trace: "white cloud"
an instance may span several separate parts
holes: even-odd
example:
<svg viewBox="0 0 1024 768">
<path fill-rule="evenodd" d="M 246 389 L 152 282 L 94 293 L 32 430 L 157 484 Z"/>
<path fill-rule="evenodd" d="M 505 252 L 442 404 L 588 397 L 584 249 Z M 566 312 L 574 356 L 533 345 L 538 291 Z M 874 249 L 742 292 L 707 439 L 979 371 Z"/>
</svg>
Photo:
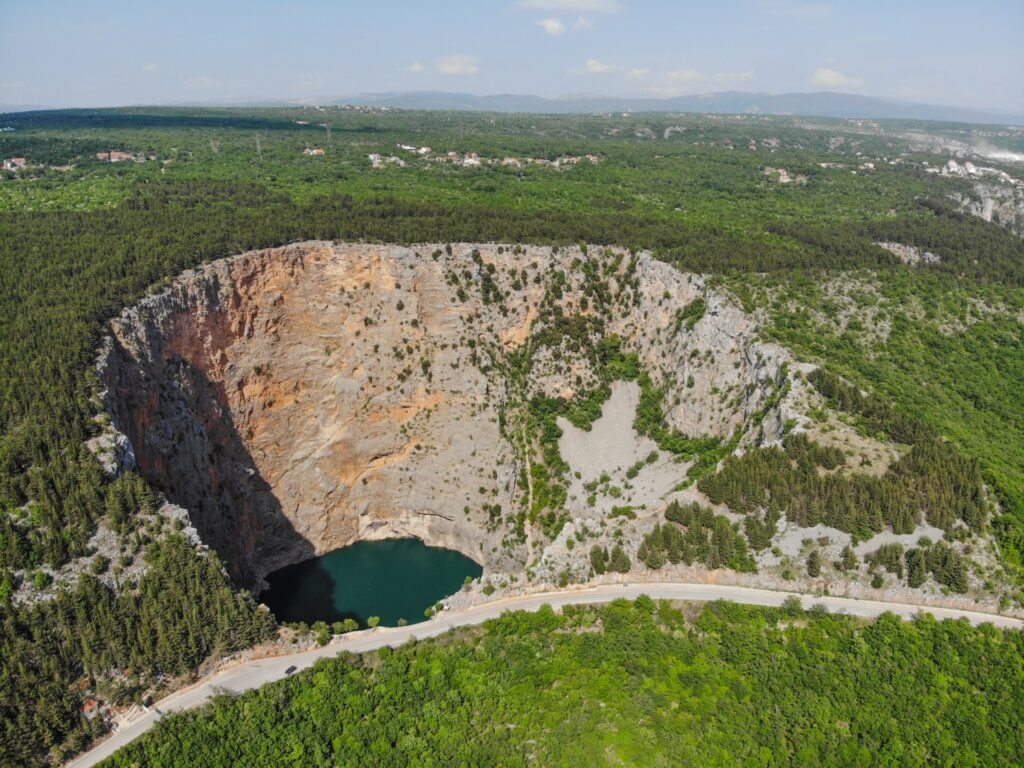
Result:
<svg viewBox="0 0 1024 768">
<path fill-rule="evenodd" d="M 415 61 L 406 68 L 406 71 L 413 74 L 420 74 L 426 71 L 427 67 L 423 63 L 419 61 Z"/>
<path fill-rule="evenodd" d="M 143 71 L 146 73 L 154 73 L 157 69 L 157 64 L 153 62 L 147 62 L 143 67 Z"/>
<path fill-rule="evenodd" d="M 750 81 L 753 77 L 754 74 L 753 69 L 741 72 L 723 73 L 716 73 L 715 78 L 718 82 L 725 83 L 741 83 Z"/>
<path fill-rule="evenodd" d="M 754 76 L 753 70 L 731 72 L 707 73 L 694 68 L 678 68 L 661 73 L 651 82 L 646 83 L 642 93 L 649 96 L 664 98 L 696 93 L 704 91 L 709 92 L 752 80 Z M 626 73 L 631 76 L 633 72 L 648 74 L 649 70 L 637 68 Z M 662 82 L 660 84 L 656 82 L 659 78 Z"/>
<path fill-rule="evenodd" d="M 580 30 L 589 29 L 593 27 L 593 22 L 586 17 L 580 16 L 573 25 L 573 30 Z"/>
<path fill-rule="evenodd" d="M 595 58 L 590 58 L 585 62 L 584 71 L 587 74 L 603 74 L 608 73 L 614 70 L 615 66 L 601 61 Z"/>
<path fill-rule="evenodd" d="M 622 10 L 622 4 L 616 0 L 517 0 L 515 7 L 522 10 L 547 11 L 588 14 L 605 14 L 616 13 Z"/>
<path fill-rule="evenodd" d="M 858 88 L 862 86 L 863 82 L 862 78 L 846 75 L 832 68 L 824 67 L 816 69 L 811 78 L 811 82 L 816 85 L 828 88 Z"/>
<path fill-rule="evenodd" d="M 471 56 L 457 54 L 454 54 L 443 57 L 435 62 L 435 66 L 438 72 L 445 75 L 454 75 L 458 76 L 475 75 L 478 71 L 477 59 Z"/>
<path fill-rule="evenodd" d="M 561 35 L 566 31 L 566 27 L 562 20 L 557 18 L 546 18 L 537 21 L 536 23 L 546 34 L 554 36 Z"/>
<path fill-rule="evenodd" d="M 626 71 L 626 76 L 628 77 L 637 78 L 644 77 L 650 74 L 651 72 L 650 68 L 640 67 L 633 67 Z"/>
<path fill-rule="evenodd" d="M 674 70 L 670 70 L 666 75 L 669 80 L 676 82 L 694 82 L 700 79 L 701 75 L 696 69 L 676 69 Z"/>
</svg>

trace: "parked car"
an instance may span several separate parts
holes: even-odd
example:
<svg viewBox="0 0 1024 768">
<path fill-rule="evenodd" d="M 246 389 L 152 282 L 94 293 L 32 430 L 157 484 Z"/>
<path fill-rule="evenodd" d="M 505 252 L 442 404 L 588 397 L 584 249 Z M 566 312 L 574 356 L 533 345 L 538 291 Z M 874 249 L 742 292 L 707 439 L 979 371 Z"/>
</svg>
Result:
<svg viewBox="0 0 1024 768">
<path fill-rule="evenodd" d="M 288 667 L 285 671 L 285 675 L 290 675 L 297 671 L 297 666 L 293 665 Z"/>
</svg>

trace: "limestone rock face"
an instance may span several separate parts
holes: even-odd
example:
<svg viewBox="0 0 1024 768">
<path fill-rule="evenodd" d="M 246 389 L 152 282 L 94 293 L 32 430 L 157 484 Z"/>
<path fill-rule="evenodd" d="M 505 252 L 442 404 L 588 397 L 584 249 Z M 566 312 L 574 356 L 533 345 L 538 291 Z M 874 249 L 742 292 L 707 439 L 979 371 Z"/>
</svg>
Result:
<svg viewBox="0 0 1024 768">
<path fill-rule="evenodd" d="M 557 305 L 560 314 L 599 317 L 607 332 L 619 335 L 665 392 L 666 419 L 685 434 L 732 436 L 780 385 L 790 356 L 784 349 L 756 341 L 756 321 L 697 275 L 687 275 L 644 255 L 633 258 L 619 250 L 604 274 L 619 299 L 615 310 L 596 310 L 577 274 L 590 257 L 580 250 L 467 244 L 409 247 L 308 242 L 228 258 L 180 275 L 170 287 L 122 313 L 100 353 L 99 371 L 105 386 L 105 405 L 139 471 L 189 513 L 204 542 L 218 550 L 237 582 L 252 587 L 273 569 L 364 539 L 410 536 L 461 551 L 494 572 L 522 572 L 530 556 L 530 537 L 512 536 L 510 523 L 521 503 L 522 447 L 507 435 L 505 412 L 510 403 L 509 360 L 536 331 L 545 306 Z M 524 387 L 530 392 L 570 397 L 593 381 L 593 365 L 561 347 L 539 351 Z M 743 440 L 762 443 L 781 437 L 786 398 Z M 678 311 L 700 297 L 707 311 L 691 328 L 679 322 Z M 565 287 L 550 291 L 554 274 Z"/>
<path fill-rule="evenodd" d="M 652 259 L 643 259 L 638 263 L 639 302 L 611 322 L 611 330 L 626 339 L 659 385 L 667 389 L 664 403 L 668 424 L 689 436 L 712 435 L 728 438 L 759 410 L 768 396 L 781 382 L 783 366 L 793 363 L 791 353 L 778 345 L 757 341 L 758 322 L 722 293 L 706 290 L 704 277 L 681 273 L 668 265 Z M 680 304 L 688 304 L 699 299 L 706 301 L 705 315 L 690 328 L 679 325 L 676 314 Z M 760 444 L 782 438 L 781 430 L 775 430 L 765 434 L 754 434 Z"/>
</svg>

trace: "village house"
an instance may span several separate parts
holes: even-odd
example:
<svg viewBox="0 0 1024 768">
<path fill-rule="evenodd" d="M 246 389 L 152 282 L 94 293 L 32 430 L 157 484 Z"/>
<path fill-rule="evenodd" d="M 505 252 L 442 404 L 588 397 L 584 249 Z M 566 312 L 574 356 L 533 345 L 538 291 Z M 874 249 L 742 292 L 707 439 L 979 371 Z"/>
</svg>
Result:
<svg viewBox="0 0 1024 768">
<path fill-rule="evenodd" d="M 112 163 L 117 162 L 134 160 L 135 158 L 132 153 L 116 150 L 110 150 L 106 151 L 97 152 L 96 156 L 99 160 Z"/>
<path fill-rule="evenodd" d="M 304 154 L 308 156 L 321 156 L 325 154 L 325 150 L 320 147 L 306 147 L 304 150 Z"/>
<path fill-rule="evenodd" d="M 3 159 L 3 170 L 14 170 L 25 167 L 27 163 L 26 158 L 22 157 L 15 157 L 13 158 Z"/>
<path fill-rule="evenodd" d="M 404 160 L 394 155 L 385 157 L 378 153 L 372 153 L 367 155 L 368 160 L 370 161 L 373 168 L 381 168 L 388 164 L 392 164 L 403 168 L 406 164 Z"/>
<path fill-rule="evenodd" d="M 98 700 L 94 698 L 87 698 L 82 706 L 81 712 L 86 719 L 91 720 L 100 714 L 100 704 Z"/>
<path fill-rule="evenodd" d="M 765 176 L 773 177 L 781 184 L 791 184 L 803 185 L 807 183 L 809 177 L 804 174 L 791 174 L 787 169 L 779 168 L 765 167 L 764 172 Z"/>
</svg>

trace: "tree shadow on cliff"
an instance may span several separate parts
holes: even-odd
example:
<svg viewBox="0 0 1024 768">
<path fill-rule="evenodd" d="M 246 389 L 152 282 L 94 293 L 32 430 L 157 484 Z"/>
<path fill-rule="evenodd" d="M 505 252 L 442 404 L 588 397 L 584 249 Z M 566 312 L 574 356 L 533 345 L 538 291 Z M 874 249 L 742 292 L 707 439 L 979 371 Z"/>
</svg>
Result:
<svg viewBox="0 0 1024 768">
<path fill-rule="evenodd" d="M 203 369 L 170 351 L 165 355 L 153 339 L 152 359 L 140 361 L 117 340 L 111 353 L 116 364 L 106 366 L 107 404 L 115 426 L 132 441 L 139 473 L 173 502 L 187 509 L 204 543 L 219 554 L 233 580 L 240 586 L 259 589 L 263 576 L 275 568 L 313 558 L 314 546 L 297 532 L 262 475 L 232 417 L 222 382 L 211 380 Z"/>
</svg>

